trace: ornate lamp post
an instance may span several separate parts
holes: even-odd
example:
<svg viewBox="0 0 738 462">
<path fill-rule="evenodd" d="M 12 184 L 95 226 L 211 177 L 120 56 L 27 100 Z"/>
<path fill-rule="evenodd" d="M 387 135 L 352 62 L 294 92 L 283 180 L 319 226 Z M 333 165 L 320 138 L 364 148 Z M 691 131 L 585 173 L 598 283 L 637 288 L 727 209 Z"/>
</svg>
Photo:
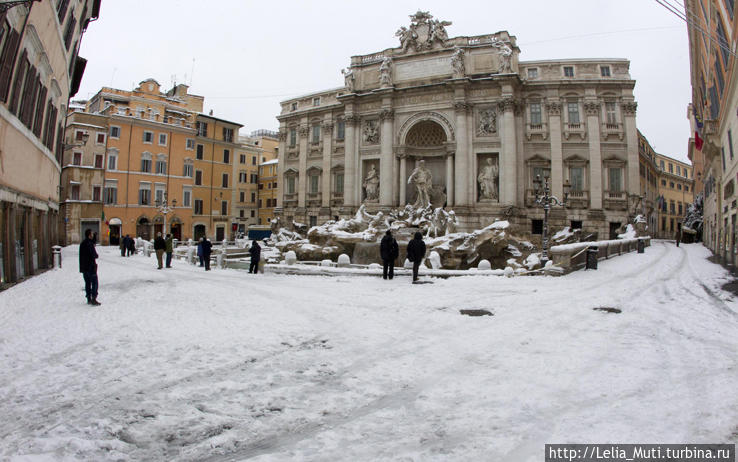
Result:
<svg viewBox="0 0 738 462">
<path fill-rule="evenodd" d="M 563 183 L 564 193 L 564 198 L 561 202 L 557 197 L 550 195 L 549 180 L 548 176 L 542 180 L 539 174 L 534 181 L 536 188 L 535 192 L 536 196 L 535 203 L 542 206 L 544 210 L 544 215 L 542 241 L 542 255 L 541 262 L 544 267 L 548 260 L 549 240 L 548 217 L 551 206 L 557 206 L 566 207 L 569 191 L 571 186 L 568 180 Z"/>
<path fill-rule="evenodd" d="M 163 201 L 158 200 L 154 202 L 157 208 L 157 209 L 164 217 L 164 236 L 168 235 L 167 226 L 167 214 L 174 211 L 176 204 L 177 200 L 173 199 L 170 206 L 168 202 L 167 194 L 165 191 Z"/>
</svg>

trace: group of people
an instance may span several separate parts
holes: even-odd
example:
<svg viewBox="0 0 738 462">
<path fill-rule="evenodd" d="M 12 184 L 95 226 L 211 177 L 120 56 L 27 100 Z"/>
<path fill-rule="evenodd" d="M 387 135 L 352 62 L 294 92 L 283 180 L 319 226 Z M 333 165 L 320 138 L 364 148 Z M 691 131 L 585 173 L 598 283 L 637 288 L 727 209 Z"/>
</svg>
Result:
<svg viewBox="0 0 738 462">
<path fill-rule="evenodd" d="M 156 255 L 158 265 L 158 269 L 162 269 L 163 259 L 164 252 L 166 254 L 166 268 L 171 268 L 171 264 L 173 251 L 173 237 L 169 232 L 164 239 L 162 236 L 162 232 L 158 232 L 156 237 L 154 241 L 154 248 Z"/>
<path fill-rule="evenodd" d="M 121 256 L 130 256 L 135 253 L 135 240 L 128 235 L 127 235 L 120 240 L 120 246 Z"/>
<path fill-rule="evenodd" d="M 391 230 L 387 230 L 380 243 L 380 253 L 383 263 L 383 279 L 393 279 L 394 275 L 394 267 L 395 261 L 399 256 L 399 246 L 396 240 L 392 235 Z M 412 282 L 418 281 L 419 267 L 425 256 L 426 251 L 426 247 L 420 232 L 416 232 L 413 239 L 409 241 L 407 248 L 407 258 L 412 264 Z"/>
</svg>

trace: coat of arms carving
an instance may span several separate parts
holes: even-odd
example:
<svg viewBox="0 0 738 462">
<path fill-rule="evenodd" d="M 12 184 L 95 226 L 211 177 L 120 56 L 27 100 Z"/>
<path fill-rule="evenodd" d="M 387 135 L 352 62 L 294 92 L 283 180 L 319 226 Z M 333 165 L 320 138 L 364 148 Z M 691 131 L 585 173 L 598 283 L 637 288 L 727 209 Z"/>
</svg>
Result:
<svg viewBox="0 0 738 462">
<path fill-rule="evenodd" d="M 437 42 L 442 46 L 446 46 L 448 35 L 445 29 L 446 26 L 452 25 L 452 22 L 433 19 L 433 15 L 428 12 L 419 11 L 413 15 L 410 15 L 411 23 L 409 27 L 402 27 L 394 34 L 400 39 L 402 51 L 406 52 L 411 48 L 416 51 L 420 51 L 432 48 Z"/>
</svg>

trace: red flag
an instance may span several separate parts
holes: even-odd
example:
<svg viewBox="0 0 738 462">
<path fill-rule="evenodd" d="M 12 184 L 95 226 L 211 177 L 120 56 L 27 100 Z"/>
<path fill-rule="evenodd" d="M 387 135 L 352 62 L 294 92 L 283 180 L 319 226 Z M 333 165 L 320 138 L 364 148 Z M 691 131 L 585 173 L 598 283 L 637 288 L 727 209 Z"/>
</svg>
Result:
<svg viewBox="0 0 738 462">
<path fill-rule="evenodd" d="M 699 136 L 699 132 L 697 131 L 695 131 L 695 146 L 698 151 L 702 151 L 703 146 L 704 142 L 702 138 Z"/>
</svg>

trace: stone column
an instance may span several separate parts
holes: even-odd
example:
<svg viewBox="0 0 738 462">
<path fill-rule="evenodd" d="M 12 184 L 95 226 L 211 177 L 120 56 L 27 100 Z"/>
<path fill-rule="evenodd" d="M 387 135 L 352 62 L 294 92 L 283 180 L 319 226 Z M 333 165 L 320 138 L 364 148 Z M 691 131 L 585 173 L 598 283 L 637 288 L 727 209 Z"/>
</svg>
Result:
<svg viewBox="0 0 738 462">
<path fill-rule="evenodd" d="M 322 190 L 321 199 L 321 208 L 330 208 L 331 188 L 331 165 L 332 143 L 332 137 L 334 125 L 331 118 L 331 113 L 325 115 L 324 120 L 322 125 L 323 145 L 322 172 L 321 185 Z"/>
<path fill-rule="evenodd" d="M 401 154 L 399 159 L 400 161 L 399 173 L 400 177 L 399 188 L 399 200 L 398 205 L 403 208 L 406 204 L 407 180 L 407 173 L 406 168 L 407 159 L 405 154 Z"/>
<path fill-rule="evenodd" d="M 502 152 L 500 163 L 499 178 L 505 180 L 500 182 L 500 204 L 509 205 L 515 205 L 517 185 L 517 170 L 516 147 L 515 124 L 514 110 L 516 103 L 512 97 L 506 97 L 499 103 L 499 107 L 503 114 L 503 123 L 501 136 Z"/>
<path fill-rule="evenodd" d="M 551 166 L 551 194 L 563 200 L 563 179 L 564 175 L 563 168 L 562 136 L 561 127 L 561 103 L 558 101 L 552 101 L 546 105 L 548 113 L 548 121 L 550 136 Z"/>
<path fill-rule="evenodd" d="M 454 203 L 454 158 L 453 153 L 448 153 L 446 156 L 446 186 L 447 196 L 446 201 L 449 206 Z"/>
<path fill-rule="evenodd" d="M 344 144 L 345 148 L 344 157 L 344 207 L 353 207 L 357 204 L 354 199 L 356 186 L 355 182 L 355 178 L 357 170 L 356 159 L 356 143 L 355 145 L 356 133 L 355 129 L 359 117 L 350 112 L 345 115 L 345 137 Z"/>
<path fill-rule="evenodd" d="M 299 149 L 298 178 L 298 207 L 304 209 L 306 205 L 307 181 L 306 175 L 308 151 L 308 138 L 310 133 L 310 129 L 307 117 L 302 117 L 299 129 Z"/>
<path fill-rule="evenodd" d="M 394 190 L 393 192 L 394 182 L 393 174 L 394 158 L 392 150 L 393 144 L 393 131 L 394 111 L 390 108 L 384 107 L 380 113 L 381 124 L 380 139 L 380 182 L 379 201 L 381 206 L 390 208 L 393 204 Z"/>
<path fill-rule="evenodd" d="M 279 142 L 278 149 L 278 185 L 277 202 L 275 211 L 275 215 L 280 215 L 283 207 L 283 196 L 286 189 L 286 185 L 284 173 L 286 156 L 285 157 L 286 147 L 286 142 L 288 134 L 288 130 L 285 122 L 280 122 L 280 127 L 278 135 Z M 122 225 L 121 227 L 121 235 L 123 232 Z"/>
<path fill-rule="evenodd" d="M 602 171 L 602 162 L 600 140 L 600 131 L 599 116 L 600 106 L 599 102 L 593 101 L 589 101 L 584 104 L 585 111 L 587 115 L 587 131 L 589 150 L 590 174 L 590 189 L 590 208 L 597 210 L 602 209 L 603 199 Z"/>
<path fill-rule="evenodd" d="M 639 155 L 638 146 L 638 138 L 636 124 L 636 118 L 637 102 L 624 102 L 621 107 L 623 112 L 624 126 L 627 144 L 627 172 L 625 172 L 627 176 L 627 183 L 624 187 L 628 194 L 640 195 Z"/>
<path fill-rule="evenodd" d="M 454 161 L 455 165 L 454 192 L 454 201 L 452 205 L 465 206 L 469 206 L 469 200 L 468 193 L 470 180 L 468 175 L 469 163 L 469 154 L 467 136 L 467 114 L 468 104 L 463 101 L 457 101 L 454 106 L 456 117 L 456 148 Z"/>
</svg>

